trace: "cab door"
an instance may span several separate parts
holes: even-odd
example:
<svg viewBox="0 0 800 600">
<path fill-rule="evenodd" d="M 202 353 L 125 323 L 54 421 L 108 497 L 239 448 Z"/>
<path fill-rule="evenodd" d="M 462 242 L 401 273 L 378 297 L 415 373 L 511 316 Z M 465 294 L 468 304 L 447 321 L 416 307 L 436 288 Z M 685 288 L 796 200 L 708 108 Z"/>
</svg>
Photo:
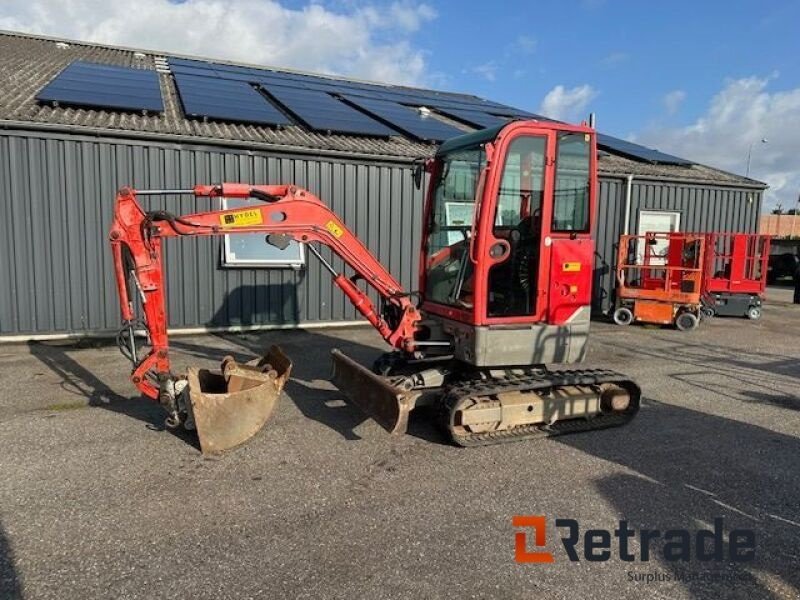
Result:
<svg viewBox="0 0 800 600">
<path fill-rule="evenodd" d="M 482 305 L 476 304 L 476 324 L 503 325 L 542 323 L 561 325 L 569 322 L 577 313 L 591 304 L 591 288 L 594 252 L 591 230 L 596 178 L 596 153 L 593 136 L 588 128 L 565 126 L 544 129 L 530 123 L 521 123 L 505 130 L 494 144 L 491 171 L 481 206 L 479 235 L 476 240 L 476 299 L 483 299 Z"/>
<path fill-rule="evenodd" d="M 592 298 L 592 281 L 595 245 L 591 235 L 596 176 L 596 155 L 593 136 L 582 131 L 559 131 L 556 135 L 552 212 L 547 227 L 549 231 L 544 241 L 550 245 L 549 292 L 547 323 L 555 325 L 567 324 L 577 317 L 588 320 Z"/>
<path fill-rule="evenodd" d="M 541 281 L 546 277 L 549 248 L 543 244 L 551 211 L 549 199 L 552 195 L 554 132 L 525 122 L 506 128 L 494 143 L 491 168 L 480 209 L 480 217 L 476 247 L 476 301 L 476 320 L 479 325 L 530 323 L 541 321 L 546 316 L 548 288 Z"/>
</svg>

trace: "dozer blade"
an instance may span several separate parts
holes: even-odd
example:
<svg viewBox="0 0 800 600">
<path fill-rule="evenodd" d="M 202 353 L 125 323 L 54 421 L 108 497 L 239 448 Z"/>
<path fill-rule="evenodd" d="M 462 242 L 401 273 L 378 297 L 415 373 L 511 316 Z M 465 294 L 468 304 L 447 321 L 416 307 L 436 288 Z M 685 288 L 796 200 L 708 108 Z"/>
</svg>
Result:
<svg viewBox="0 0 800 600">
<path fill-rule="evenodd" d="M 390 433 L 406 433 L 409 413 L 415 403 L 411 395 L 393 386 L 384 379 L 353 360 L 335 348 L 331 353 L 333 366 L 332 382 L 350 401 Z"/>
<path fill-rule="evenodd" d="M 190 417 L 194 423 L 203 453 L 218 453 L 236 447 L 253 437 L 267 422 L 275 410 L 282 390 L 290 375 L 292 364 L 279 347 L 274 346 L 261 358 L 241 365 L 229 356 L 224 358 L 219 372 L 202 369 L 188 368 L 187 375 L 191 408 Z"/>
</svg>

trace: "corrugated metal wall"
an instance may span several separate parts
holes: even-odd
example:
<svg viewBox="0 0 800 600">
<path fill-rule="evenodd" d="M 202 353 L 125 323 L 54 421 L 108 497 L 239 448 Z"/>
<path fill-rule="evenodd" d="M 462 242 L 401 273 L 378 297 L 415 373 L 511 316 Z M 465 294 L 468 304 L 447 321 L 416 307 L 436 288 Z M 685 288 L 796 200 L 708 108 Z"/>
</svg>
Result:
<svg viewBox="0 0 800 600">
<path fill-rule="evenodd" d="M 0 135 L 0 246 L 0 335 L 115 330 L 120 320 L 107 237 L 116 189 L 127 183 L 142 189 L 187 188 L 201 182 L 237 181 L 267 183 L 295 183 L 321 196 L 408 289 L 415 289 L 423 193 L 415 189 L 410 165 L 359 162 L 197 147 L 43 135 L 4 134 Z M 197 238 L 166 241 L 170 324 L 174 327 L 277 324 L 317 321 L 357 320 L 358 316 L 342 293 L 332 285 L 330 275 L 311 257 L 305 270 L 221 268 L 221 238 Z M 208 210 L 212 201 L 185 197 L 142 199 L 179 213 Z M 341 270 L 341 261 L 334 259 L 333 264 Z"/>
<path fill-rule="evenodd" d="M 116 188 L 129 184 L 143 189 L 190 187 L 199 182 L 240 181 L 258 183 L 293 183 L 307 188 L 326 200 L 407 289 L 415 289 L 424 194 L 415 189 L 409 163 L 375 162 L 232 150 L 218 148 L 39 133 L 6 131 L 0 136 L 0 258 L 0 335 L 38 334 L 115 330 L 119 324 L 118 305 L 106 237 Z M 166 242 L 170 323 L 174 327 L 278 324 L 354 320 L 357 314 L 312 257 L 305 270 L 221 268 L 221 238 L 197 238 Z M 637 231 L 639 209 L 681 210 L 683 229 L 704 229 L 756 231 L 761 195 L 753 191 L 633 182 L 631 232 Z M 610 299 L 616 241 L 623 227 L 624 180 L 604 179 L 601 186 L 595 287 L 597 309 L 607 309 Z M 210 209 L 210 201 L 173 197 L 148 201 L 171 211 L 185 213 Z"/>
<path fill-rule="evenodd" d="M 680 212 L 680 230 L 688 232 L 718 231 L 723 232 L 757 232 L 761 209 L 762 193 L 757 190 L 634 179 L 632 183 L 629 230 L 630 234 L 638 234 L 640 210 Z M 623 179 L 601 178 L 597 223 L 595 232 L 596 248 L 594 310 L 598 312 L 607 312 L 613 302 L 614 278 L 614 268 L 619 237 L 623 233 L 625 218 L 625 197 L 627 181 Z"/>
</svg>

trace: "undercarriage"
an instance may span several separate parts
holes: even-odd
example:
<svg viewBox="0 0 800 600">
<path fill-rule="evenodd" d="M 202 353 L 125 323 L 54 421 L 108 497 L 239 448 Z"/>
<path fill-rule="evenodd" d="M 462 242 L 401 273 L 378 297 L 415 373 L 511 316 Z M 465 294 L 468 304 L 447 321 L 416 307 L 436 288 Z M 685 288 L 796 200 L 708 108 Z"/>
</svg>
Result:
<svg viewBox="0 0 800 600">
<path fill-rule="evenodd" d="M 637 384 L 621 374 L 605 369 L 548 370 L 545 366 L 493 369 L 479 369 L 453 359 L 408 360 L 399 353 L 386 353 L 376 360 L 371 372 L 335 349 L 332 354 L 334 367 L 333 383 L 357 405 L 390 432 L 401 433 L 407 429 L 409 413 L 418 406 L 434 406 L 439 425 L 453 443 L 463 447 L 496 444 L 532 438 L 599 429 L 623 425 L 633 419 L 639 408 L 641 392 Z"/>
</svg>

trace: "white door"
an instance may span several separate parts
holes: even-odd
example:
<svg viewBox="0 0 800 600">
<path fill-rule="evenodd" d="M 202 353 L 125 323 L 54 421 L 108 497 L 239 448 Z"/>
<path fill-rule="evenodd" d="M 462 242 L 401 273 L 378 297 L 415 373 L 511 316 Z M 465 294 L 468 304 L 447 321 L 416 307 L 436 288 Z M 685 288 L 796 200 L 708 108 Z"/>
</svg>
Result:
<svg viewBox="0 0 800 600">
<path fill-rule="evenodd" d="M 650 211 L 642 210 L 639 214 L 639 227 L 638 231 L 639 235 L 644 235 L 651 232 L 662 233 L 667 233 L 680 231 L 680 213 L 668 211 Z M 654 247 L 651 248 L 653 258 L 650 263 L 654 265 L 665 264 L 666 258 L 654 258 L 657 257 L 666 257 L 668 250 L 668 246 L 666 240 L 658 240 Z M 644 257 L 644 247 L 637 248 L 637 261 L 640 265 Z"/>
</svg>

